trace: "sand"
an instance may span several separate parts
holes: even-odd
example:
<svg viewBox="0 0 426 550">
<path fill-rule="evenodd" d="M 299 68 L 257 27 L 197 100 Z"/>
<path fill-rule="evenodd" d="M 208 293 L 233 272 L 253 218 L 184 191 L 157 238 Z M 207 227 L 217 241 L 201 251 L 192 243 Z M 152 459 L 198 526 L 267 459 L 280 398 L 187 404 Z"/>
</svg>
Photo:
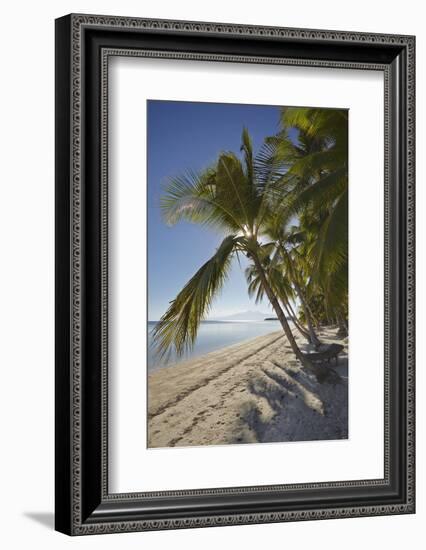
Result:
<svg viewBox="0 0 426 550">
<path fill-rule="evenodd" d="M 296 360 L 286 339 L 281 331 L 272 333 L 204 355 L 193 360 L 163 369 L 149 375 L 148 386 L 148 447 L 171 447 L 249 443 L 344 439 L 348 437 L 348 373 L 347 340 L 337 338 L 337 329 L 329 327 L 318 332 L 323 343 L 336 342 L 346 345 L 339 357 L 338 365 L 324 364 L 330 376 L 317 378 L 318 368 L 306 369 Z M 299 347 L 307 350 L 307 344 L 298 336 Z"/>
</svg>

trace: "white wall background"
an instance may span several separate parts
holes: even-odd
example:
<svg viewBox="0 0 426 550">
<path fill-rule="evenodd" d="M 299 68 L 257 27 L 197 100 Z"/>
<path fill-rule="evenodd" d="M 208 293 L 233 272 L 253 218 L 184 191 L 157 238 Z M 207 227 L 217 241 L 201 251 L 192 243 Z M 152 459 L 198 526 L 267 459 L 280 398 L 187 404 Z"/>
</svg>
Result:
<svg viewBox="0 0 426 550">
<path fill-rule="evenodd" d="M 355 549 L 363 546 L 396 549 L 420 541 L 426 516 L 425 452 L 426 380 L 423 367 L 425 350 L 425 267 L 425 166 L 425 105 L 423 99 L 426 95 L 426 36 L 422 2 L 376 1 L 306 0 L 300 4 L 265 0 L 256 3 L 245 0 L 202 2 L 194 0 L 156 0 L 152 2 L 91 0 L 81 3 L 64 0 L 49 2 L 16 2 L 4 4 L 2 12 L 1 49 L 0 127 L 1 155 L 0 233 L 2 257 L 0 293 L 1 374 L 0 391 L 0 518 L 0 543 L 6 549 L 25 548 L 61 549 L 72 545 L 79 548 L 162 548 L 189 549 L 239 546 L 248 549 L 266 545 L 323 549 Z M 226 22 L 413 34 L 417 34 L 418 159 L 417 186 L 418 222 L 418 383 L 418 510 L 417 515 L 209 529 L 90 537 L 71 539 L 53 531 L 53 439 L 54 249 L 53 151 L 54 141 L 54 18 L 70 12 L 79 12 Z"/>
</svg>

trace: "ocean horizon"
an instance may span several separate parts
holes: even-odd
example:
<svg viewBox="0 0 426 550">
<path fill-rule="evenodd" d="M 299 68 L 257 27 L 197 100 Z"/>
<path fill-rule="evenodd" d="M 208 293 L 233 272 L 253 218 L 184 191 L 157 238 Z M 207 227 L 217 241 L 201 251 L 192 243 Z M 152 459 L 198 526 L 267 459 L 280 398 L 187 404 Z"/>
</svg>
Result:
<svg viewBox="0 0 426 550">
<path fill-rule="evenodd" d="M 157 355 L 153 343 L 152 333 L 158 321 L 148 321 L 148 346 L 147 351 L 148 371 L 151 372 L 183 362 L 232 345 L 252 339 L 281 329 L 279 321 L 272 320 L 268 321 L 248 320 L 207 320 L 201 322 L 196 341 L 192 350 L 188 351 L 178 358 L 175 354 L 171 355 L 168 360 L 163 359 Z"/>
</svg>

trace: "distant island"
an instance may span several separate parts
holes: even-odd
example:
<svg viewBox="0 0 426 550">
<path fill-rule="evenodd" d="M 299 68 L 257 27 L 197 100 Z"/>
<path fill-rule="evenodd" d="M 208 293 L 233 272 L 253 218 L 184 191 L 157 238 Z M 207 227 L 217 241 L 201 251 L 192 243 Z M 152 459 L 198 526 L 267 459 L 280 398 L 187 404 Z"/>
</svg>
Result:
<svg viewBox="0 0 426 550">
<path fill-rule="evenodd" d="M 211 319 L 211 320 L 222 321 L 263 321 L 267 315 L 267 314 L 261 312 L 255 311 L 245 311 L 225 316 L 217 317 Z"/>
<path fill-rule="evenodd" d="M 269 318 L 265 318 L 264 321 L 278 321 L 278 318 L 276 317 L 267 317 Z"/>
</svg>

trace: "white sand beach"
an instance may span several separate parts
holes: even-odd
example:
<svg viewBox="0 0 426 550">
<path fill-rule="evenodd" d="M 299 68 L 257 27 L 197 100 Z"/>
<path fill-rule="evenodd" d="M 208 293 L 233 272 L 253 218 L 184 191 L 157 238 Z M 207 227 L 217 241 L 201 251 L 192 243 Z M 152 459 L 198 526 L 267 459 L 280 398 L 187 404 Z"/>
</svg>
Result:
<svg viewBox="0 0 426 550">
<path fill-rule="evenodd" d="M 330 327 L 318 331 L 323 343 L 337 342 L 345 346 L 337 365 L 325 363 L 320 367 L 305 369 L 296 361 L 289 345 L 282 332 L 275 332 L 213 352 L 184 363 L 162 369 L 148 376 L 148 447 L 193 446 L 269 442 L 344 439 L 348 437 L 348 370 L 347 339 L 342 340 L 337 337 L 337 329 Z M 325 379 L 317 376 L 318 371 L 326 372 Z M 298 337 L 298 342 L 303 351 L 306 345 Z"/>
</svg>

